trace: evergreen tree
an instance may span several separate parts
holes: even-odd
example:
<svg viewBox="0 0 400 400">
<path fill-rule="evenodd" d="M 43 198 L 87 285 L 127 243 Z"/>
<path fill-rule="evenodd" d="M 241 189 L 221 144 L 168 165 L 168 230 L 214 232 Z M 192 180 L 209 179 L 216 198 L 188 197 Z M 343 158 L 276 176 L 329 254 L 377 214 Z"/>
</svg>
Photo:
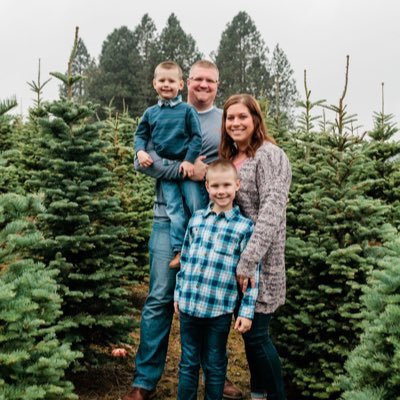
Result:
<svg viewBox="0 0 400 400">
<path fill-rule="evenodd" d="M 158 36 L 155 24 L 148 14 L 145 14 L 142 19 L 139 25 L 135 28 L 134 33 L 135 40 L 140 58 L 141 66 L 137 72 L 138 81 L 140 86 L 140 91 L 137 95 L 137 101 L 142 107 L 143 112 L 147 107 L 156 103 L 157 99 L 157 95 L 154 90 L 152 83 L 155 67 L 160 61 Z"/>
<path fill-rule="evenodd" d="M 47 211 L 39 216 L 45 235 L 52 240 L 51 246 L 42 246 L 44 260 L 53 260 L 58 252 L 63 257 L 58 259 L 56 264 L 60 272 L 58 278 L 63 296 L 62 313 L 63 338 L 73 343 L 74 348 L 85 354 L 85 362 L 92 362 L 99 359 L 99 349 L 109 343 L 117 343 L 122 340 L 126 340 L 130 325 L 126 286 L 129 282 L 120 237 L 123 233 L 119 224 L 121 210 L 118 199 L 108 193 L 114 176 L 107 170 L 108 160 L 104 150 L 108 143 L 100 137 L 101 123 L 92 123 L 95 108 L 90 104 L 82 105 L 63 99 L 46 105 L 47 117 L 40 119 L 41 133 L 39 143 L 43 150 L 43 155 L 40 161 L 40 169 L 31 180 L 30 184 L 40 190 Z"/>
<path fill-rule="evenodd" d="M 214 56 L 215 61 L 220 71 L 220 79 L 221 85 L 219 89 L 219 98 L 224 100 L 234 93 L 248 93 L 253 95 L 257 98 L 266 97 L 268 92 L 269 84 L 268 62 L 267 57 L 268 49 L 265 43 L 250 16 L 246 12 L 242 11 L 236 15 L 223 32 L 220 41 L 217 52 Z"/>
<path fill-rule="evenodd" d="M 88 97 L 103 106 L 108 106 L 111 102 L 121 113 L 126 107 L 132 116 L 138 116 L 142 114 L 144 108 L 142 103 L 138 103 L 136 94 L 140 92 L 141 83 L 138 78 L 138 73 L 141 67 L 141 62 L 134 33 L 124 26 L 116 29 L 109 35 L 103 43 L 102 50 L 100 55 L 98 68 L 93 69 L 88 78 L 87 89 Z"/>
<path fill-rule="evenodd" d="M 277 43 L 273 53 L 270 66 L 270 80 L 271 84 L 268 89 L 267 96 L 270 100 L 269 114 L 275 118 L 281 117 L 281 119 L 285 116 L 289 124 L 288 128 L 294 126 L 294 107 L 298 98 L 298 92 L 296 86 L 296 82 L 293 76 L 294 72 L 291 67 L 286 55 Z"/>
<path fill-rule="evenodd" d="M 14 148 L 16 141 L 16 136 L 15 132 L 19 129 L 22 124 L 20 118 L 13 116 L 6 115 L 6 113 L 17 106 L 16 99 L 12 98 L 0 102 L 0 194 L 10 192 L 21 192 L 21 186 L 19 182 L 19 171 L 14 161 L 16 154 Z"/>
<path fill-rule="evenodd" d="M 187 77 L 191 66 L 194 62 L 202 58 L 202 54 L 198 50 L 196 42 L 190 34 L 186 34 L 182 28 L 178 19 L 173 12 L 168 18 L 166 25 L 162 31 L 159 38 L 159 61 L 172 60 L 179 64 L 183 71 L 185 77 Z"/>
<path fill-rule="evenodd" d="M 74 99 L 82 101 L 87 100 L 87 83 L 86 78 L 96 66 L 95 60 L 91 57 L 82 38 L 79 38 L 77 45 L 77 48 L 73 63 L 72 64 L 72 75 L 79 75 L 84 78 L 75 84 L 73 88 L 72 95 Z M 60 86 L 60 96 L 67 97 L 67 89 L 65 83 Z"/>
<path fill-rule="evenodd" d="M 148 252 L 147 245 L 149 238 L 153 203 L 154 199 L 154 183 L 151 179 L 135 171 L 133 167 L 134 150 L 132 146 L 132 134 L 136 129 L 137 121 L 133 120 L 126 112 L 121 115 L 115 114 L 115 110 L 107 108 L 108 115 L 103 130 L 104 137 L 109 141 L 110 145 L 107 149 L 107 153 L 110 163 L 109 168 L 115 175 L 111 192 L 120 199 L 122 210 L 121 224 L 125 227 L 125 233 L 122 238 L 124 245 L 124 258 L 132 278 L 140 280 L 148 274 Z"/>
<path fill-rule="evenodd" d="M 344 360 L 358 342 L 360 331 L 359 321 L 361 289 L 382 253 L 380 244 L 385 242 L 392 229 L 386 222 L 388 207 L 378 201 L 368 197 L 367 193 L 373 182 L 368 177 L 373 164 L 363 146 L 363 139 L 347 132 L 343 123 L 340 129 L 319 133 L 312 130 L 296 133 L 294 143 L 290 148 L 289 157 L 292 163 L 293 179 L 287 215 L 288 224 L 286 254 L 287 276 L 287 302 L 277 315 L 273 329 L 276 333 L 276 342 L 284 361 L 287 383 L 293 399 L 336 399 L 340 394 L 340 388 L 335 378 L 343 372 Z M 342 96 L 339 107 L 344 112 L 344 96 Z M 347 121 L 342 115 L 337 117 L 337 121 Z M 308 95 L 308 113 L 312 103 Z"/>
<path fill-rule="evenodd" d="M 361 336 L 360 343 L 351 353 L 345 365 L 346 375 L 342 380 L 345 391 L 341 399 L 348 400 L 390 400 L 399 399 L 400 393 L 400 262 L 400 240 L 398 236 L 395 240 L 386 246 L 387 255 L 379 263 L 379 269 L 374 272 L 363 297 L 363 303 L 366 309 L 362 314 L 364 319 L 363 326 L 363 332 Z"/>
<path fill-rule="evenodd" d="M 0 399 L 26 400 L 43 399 L 53 400 L 64 399 L 78 399 L 73 393 L 73 385 L 64 377 L 64 372 L 79 354 L 70 350 L 69 344 L 60 342 L 56 337 L 60 327 L 58 323 L 61 313 L 61 299 L 58 293 L 58 286 L 55 279 L 57 272 L 52 266 L 46 267 L 43 263 L 35 262 L 31 257 L 39 243 L 43 241 L 43 237 L 35 228 L 34 221 L 36 214 L 44 211 L 38 200 L 32 196 L 26 197 L 14 194 L 0 195 L 0 395 Z"/>
<path fill-rule="evenodd" d="M 370 197 L 381 199 L 391 207 L 389 221 L 399 229 L 400 227 L 400 145 L 399 141 L 393 140 L 394 136 L 399 130 L 394 122 L 392 114 L 385 114 L 383 92 L 384 86 L 382 82 L 382 111 L 374 113 L 374 129 L 368 133 L 370 140 L 367 145 L 367 151 L 371 159 L 374 160 L 374 168 L 372 173 L 372 177 L 375 181 L 369 192 Z"/>
</svg>

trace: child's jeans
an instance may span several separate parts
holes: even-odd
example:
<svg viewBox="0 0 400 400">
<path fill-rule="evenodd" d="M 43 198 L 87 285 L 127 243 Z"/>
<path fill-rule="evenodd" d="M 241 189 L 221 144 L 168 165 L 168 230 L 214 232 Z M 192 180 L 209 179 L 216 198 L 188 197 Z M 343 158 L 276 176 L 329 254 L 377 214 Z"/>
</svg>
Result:
<svg viewBox="0 0 400 400">
<path fill-rule="evenodd" d="M 166 203 L 166 212 L 171 221 L 170 236 L 172 249 L 175 253 L 181 251 L 182 246 L 188 222 L 191 215 L 198 209 L 206 208 L 208 201 L 208 196 L 203 182 L 199 182 L 188 180 L 179 181 L 161 180 L 161 186 L 164 199 Z"/>
<path fill-rule="evenodd" d="M 181 346 L 182 354 L 179 369 L 178 400 L 197 400 L 197 394 L 199 375 L 199 369 L 201 364 L 205 378 L 205 400 L 218 400 L 222 399 L 227 366 L 226 346 L 232 319 L 232 314 L 226 314 L 218 317 L 210 318 L 203 318 L 193 317 L 187 314 L 180 312 L 180 324 Z"/>
</svg>

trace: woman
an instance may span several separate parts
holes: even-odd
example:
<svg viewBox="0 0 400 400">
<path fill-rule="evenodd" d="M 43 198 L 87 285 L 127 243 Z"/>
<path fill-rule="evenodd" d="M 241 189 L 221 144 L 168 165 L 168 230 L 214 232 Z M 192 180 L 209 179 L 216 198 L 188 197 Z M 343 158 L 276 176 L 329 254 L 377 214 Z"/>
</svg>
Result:
<svg viewBox="0 0 400 400">
<path fill-rule="evenodd" d="M 252 219 L 255 225 L 254 231 L 242 255 L 237 268 L 237 278 L 243 292 L 249 284 L 254 286 L 254 277 L 257 266 L 261 259 L 259 291 L 252 328 L 249 332 L 243 335 L 248 363 L 251 375 L 251 393 L 252 399 L 280 400 L 285 398 L 280 359 L 269 335 L 269 324 L 274 312 L 285 300 L 286 284 L 284 260 L 286 225 L 286 208 L 291 178 L 291 168 L 287 157 L 283 151 L 267 133 L 259 105 L 252 96 L 245 94 L 230 96 L 224 105 L 220 151 L 220 157 L 232 160 L 238 170 L 241 183 L 236 199 L 244 215 Z"/>
</svg>

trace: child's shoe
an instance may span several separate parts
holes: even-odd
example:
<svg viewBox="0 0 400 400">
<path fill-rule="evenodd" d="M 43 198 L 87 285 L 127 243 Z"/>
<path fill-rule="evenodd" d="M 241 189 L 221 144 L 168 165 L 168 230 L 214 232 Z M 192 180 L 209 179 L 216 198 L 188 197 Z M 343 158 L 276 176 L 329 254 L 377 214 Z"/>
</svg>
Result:
<svg viewBox="0 0 400 400">
<path fill-rule="evenodd" d="M 170 268 L 175 269 L 180 267 L 180 253 L 176 253 L 173 259 L 170 261 L 169 266 Z"/>
</svg>

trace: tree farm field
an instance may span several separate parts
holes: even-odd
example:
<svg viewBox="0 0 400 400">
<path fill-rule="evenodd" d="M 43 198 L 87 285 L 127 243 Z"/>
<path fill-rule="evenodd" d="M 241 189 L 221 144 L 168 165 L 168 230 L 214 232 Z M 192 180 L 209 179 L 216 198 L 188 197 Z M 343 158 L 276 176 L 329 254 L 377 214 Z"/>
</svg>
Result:
<svg viewBox="0 0 400 400">
<path fill-rule="evenodd" d="M 137 308 L 133 315 L 138 327 L 131 333 L 135 344 L 127 347 L 129 355 L 125 358 L 116 358 L 115 362 L 103 367 L 93 369 L 73 380 L 80 400 L 119 400 L 128 391 L 132 381 L 134 366 L 134 359 L 139 343 L 140 332 L 139 328 L 140 318 L 140 310 L 146 298 L 148 287 L 146 283 L 133 286 L 132 293 Z M 170 336 L 168 352 L 164 373 L 158 385 L 154 400 L 175 400 L 177 395 L 179 360 L 180 362 L 180 349 L 179 318 L 174 315 Z M 228 342 L 229 361 L 228 366 L 228 377 L 243 391 L 246 400 L 250 399 L 249 382 L 250 377 L 246 360 L 243 341 L 241 335 L 235 331 L 232 326 Z M 202 380 L 200 377 L 199 386 L 199 399 L 203 396 Z"/>
</svg>

